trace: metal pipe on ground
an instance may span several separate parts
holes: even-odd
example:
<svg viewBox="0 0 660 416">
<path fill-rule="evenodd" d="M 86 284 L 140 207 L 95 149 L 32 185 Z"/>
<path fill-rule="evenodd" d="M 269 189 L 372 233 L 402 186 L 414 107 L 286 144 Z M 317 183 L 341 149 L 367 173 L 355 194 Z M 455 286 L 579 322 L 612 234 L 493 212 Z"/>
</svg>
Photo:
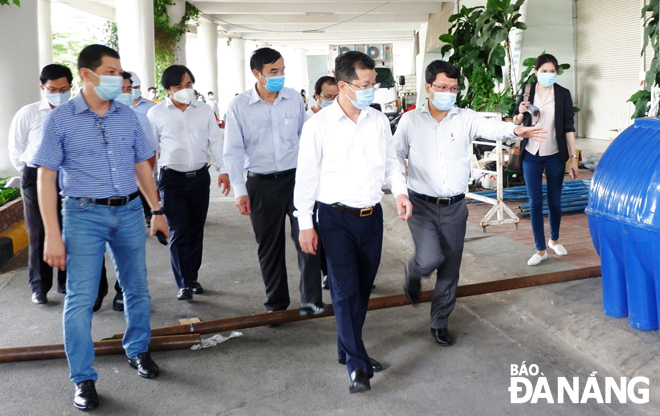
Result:
<svg viewBox="0 0 660 416">
<path fill-rule="evenodd" d="M 17 347 L 0 349 L 0 363 L 20 361 L 38 360 L 58 358 L 66 358 L 64 347 L 61 343 L 53 345 L 46 345 L 26 347 Z M 152 337 L 149 347 L 149 351 L 157 351 L 181 349 L 189 349 L 194 345 L 200 343 L 200 334 L 187 334 L 170 336 Z M 94 342 L 95 355 L 100 355 L 121 354 L 125 353 L 123 348 L 121 339 Z"/>
<path fill-rule="evenodd" d="M 159 336 L 185 334 L 208 334 L 250 328 L 275 324 L 279 324 L 325 317 L 334 315 L 332 308 L 328 313 L 311 316 L 300 316 L 298 308 L 283 311 L 220 319 L 185 325 L 179 325 L 152 329 L 152 336 Z M 459 286 L 457 290 L 457 297 L 465 297 L 564 282 L 601 276 L 601 266 L 591 267 L 499 280 Z M 368 310 L 374 310 L 409 305 L 409 302 L 405 294 L 370 298 Z M 432 289 L 421 293 L 420 302 L 430 302 L 433 294 Z M 121 339 L 124 334 L 114 334 L 114 338 Z"/>
</svg>

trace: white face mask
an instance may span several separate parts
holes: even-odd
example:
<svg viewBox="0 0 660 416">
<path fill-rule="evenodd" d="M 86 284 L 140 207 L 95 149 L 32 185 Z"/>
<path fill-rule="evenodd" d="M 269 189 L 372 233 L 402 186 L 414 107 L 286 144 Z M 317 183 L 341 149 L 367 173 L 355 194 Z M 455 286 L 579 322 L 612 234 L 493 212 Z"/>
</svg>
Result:
<svg viewBox="0 0 660 416">
<path fill-rule="evenodd" d="M 56 107 L 67 102 L 69 99 L 71 95 L 71 91 L 68 91 L 64 93 L 53 93 L 45 92 L 45 96 L 47 100 L 52 106 Z"/>
<path fill-rule="evenodd" d="M 152 100 L 157 97 L 155 92 L 148 92 L 148 97 L 151 101 Z"/>
<path fill-rule="evenodd" d="M 194 97 L 194 90 L 191 88 L 185 88 L 178 91 L 173 94 L 173 99 L 180 103 L 185 105 L 189 104 L 193 101 Z"/>
</svg>

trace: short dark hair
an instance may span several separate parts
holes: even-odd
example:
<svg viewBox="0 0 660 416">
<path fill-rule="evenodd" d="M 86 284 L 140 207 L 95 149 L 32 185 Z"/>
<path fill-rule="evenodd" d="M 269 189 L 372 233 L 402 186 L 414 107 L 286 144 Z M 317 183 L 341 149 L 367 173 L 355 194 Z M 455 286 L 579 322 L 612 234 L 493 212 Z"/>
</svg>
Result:
<svg viewBox="0 0 660 416">
<path fill-rule="evenodd" d="M 128 72 L 124 72 L 122 73 L 122 77 L 124 80 L 128 80 L 131 81 L 131 85 L 132 87 L 133 83 L 131 79 L 131 74 Z"/>
<path fill-rule="evenodd" d="M 375 69 L 375 63 L 373 59 L 364 53 L 356 51 L 350 51 L 337 56 L 335 60 L 335 74 L 336 82 L 342 81 L 349 82 L 357 79 L 358 77 L 356 71 L 358 69 L 364 69 L 371 70 Z"/>
<path fill-rule="evenodd" d="M 189 75 L 194 85 L 195 81 L 194 75 L 186 66 L 182 65 L 172 65 L 165 69 L 162 75 L 161 79 L 161 83 L 164 89 L 168 90 L 173 86 L 179 85 L 182 81 L 186 73 Z"/>
<path fill-rule="evenodd" d="M 149 87 L 147 91 L 149 91 L 153 90 L 157 91 L 158 90 L 154 87 Z"/>
<path fill-rule="evenodd" d="M 425 73 L 426 84 L 432 84 L 435 80 L 438 74 L 443 73 L 449 78 L 456 79 L 460 79 L 460 71 L 453 65 L 445 61 L 441 60 L 435 60 L 430 63 L 427 67 Z"/>
<path fill-rule="evenodd" d="M 47 81 L 51 80 L 55 80 L 66 77 L 69 84 L 72 84 L 73 78 L 71 70 L 67 67 L 63 65 L 57 64 L 49 64 L 44 67 L 41 72 L 40 77 L 40 81 L 42 85 L 45 85 Z"/>
<path fill-rule="evenodd" d="M 336 81 L 334 77 L 330 76 L 321 76 L 316 82 L 314 88 L 315 94 L 320 95 L 322 91 L 322 86 L 327 83 L 327 84 L 332 85 L 336 85 Z"/>
<path fill-rule="evenodd" d="M 214 94 L 213 91 L 209 91 L 207 94 L 207 95 L 212 94 Z"/>
<path fill-rule="evenodd" d="M 93 44 L 85 47 L 80 53 L 78 59 L 78 70 L 85 68 L 95 71 L 98 67 L 102 65 L 102 58 L 105 56 L 109 56 L 113 58 L 120 59 L 120 57 L 117 51 L 107 46 L 98 44 Z"/>
<path fill-rule="evenodd" d="M 251 70 L 257 69 L 260 73 L 263 69 L 264 65 L 274 63 L 282 57 L 281 53 L 271 48 L 265 47 L 256 50 L 253 52 L 250 61 L 250 66 Z"/>
<path fill-rule="evenodd" d="M 535 70 L 537 70 L 543 65 L 548 62 L 553 64 L 557 72 L 559 69 L 559 65 L 557 60 L 553 55 L 549 54 L 543 54 L 539 56 L 538 56 L 535 62 Z"/>
</svg>

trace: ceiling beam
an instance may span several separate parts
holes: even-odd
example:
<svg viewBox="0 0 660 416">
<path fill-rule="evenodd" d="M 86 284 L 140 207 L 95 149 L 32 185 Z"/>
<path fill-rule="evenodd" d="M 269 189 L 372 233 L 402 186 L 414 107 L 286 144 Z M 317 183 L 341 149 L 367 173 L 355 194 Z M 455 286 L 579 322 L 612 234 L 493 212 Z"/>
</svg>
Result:
<svg viewBox="0 0 660 416">
<path fill-rule="evenodd" d="M 330 24 L 343 22 L 349 20 L 352 24 L 363 23 L 395 23 L 418 22 L 428 22 L 428 13 L 408 13 L 403 11 L 399 14 L 373 14 L 361 15 L 357 14 L 351 15 L 316 15 L 294 14 L 213 14 L 209 15 L 227 22 L 231 24 L 245 25 L 258 24 L 271 24 L 290 25 L 319 23 Z"/>
<path fill-rule="evenodd" d="M 224 30 L 232 32 L 250 33 L 257 32 L 288 33 L 297 33 L 306 35 L 305 31 L 313 31 L 322 29 L 323 32 L 331 32 L 335 33 L 350 30 L 355 30 L 355 25 L 350 22 L 327 28 L 322 24 L 312 24 L 290 25 L 268 24 L 252 25 L 256 27 L 228 25 L 222 25 Z M 410 22 L 412 23 L 385 23 L 387 24 L 378 23 L 360 24 L 359 29 L 360 32 L 371 32 L 376 31 L 381 32 L 385 29 L 389 31 L 402 31 L 400 30 L 412 31 L 420 29 L 420 23 Z"/>
<path fill-rule="evenodd" d="M 321 3 L 307 2 L 255 2 L 238 1 L 234 2 L 193 2 L 205 14 L 294 14 L 317 13 L 331 13 L 335 15 L 372 13 L 377 14 L 427 13 L 441 13 L 442 2 L 435 1 L 431 2 L 418 1 L 384 2 L 372 2 L 358 1 L 342 3 L 326 1 Z"/>
</svg>

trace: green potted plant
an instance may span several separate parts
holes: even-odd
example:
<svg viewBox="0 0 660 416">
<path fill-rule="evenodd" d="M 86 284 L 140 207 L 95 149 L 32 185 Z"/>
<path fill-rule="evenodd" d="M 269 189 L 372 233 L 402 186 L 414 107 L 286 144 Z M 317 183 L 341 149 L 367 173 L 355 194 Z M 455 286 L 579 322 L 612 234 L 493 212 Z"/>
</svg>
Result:
<svg viewBox="0 0 660 416">
<path fill-rule="evenodd" d="M 654 55 L 650 67 L 645 76 L 644 88 L 633 94 L 627 101 L 632 102 L 635 106 L 635 110 L 631 118 L 636 118 L 645 117 L 648 111 L 651 98 L 651 88 L 660 85 L 660 75 L 658 57 L 658 34 L 659 12 L 659 3 L 655 0 L 641 9 L 641 18 L 644 19 L 644 41 L 641 54 L 643 54 L 650 42 Z M 650 17 L 646 18 L 647 13 L 651 13 Z"/>
</svg>

